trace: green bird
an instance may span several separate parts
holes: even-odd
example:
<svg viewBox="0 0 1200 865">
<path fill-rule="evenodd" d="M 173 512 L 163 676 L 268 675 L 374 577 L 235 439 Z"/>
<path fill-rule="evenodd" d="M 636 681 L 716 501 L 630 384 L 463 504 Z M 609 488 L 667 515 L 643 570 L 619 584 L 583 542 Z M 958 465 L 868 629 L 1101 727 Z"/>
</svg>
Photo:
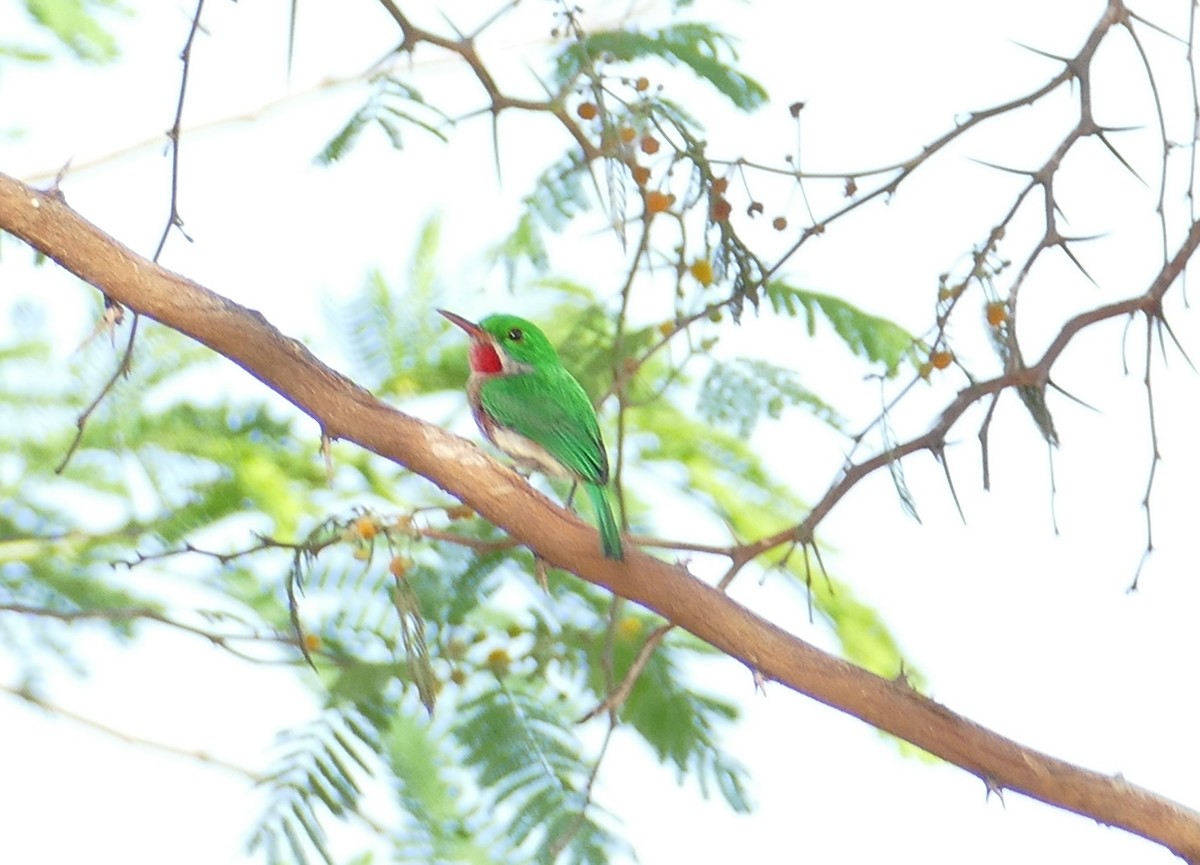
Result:
<svg viewBox="0 0 1200 865">
<path fill-rule="evenodd" d="M 572 479 L 583 486 L 595 510 L 604 556 L 617 561 L 623 558 L 622 543 L 606 489 L 609 475 L 608 459 L 595 412 L 583 387 L 563 366 L 554 347 L 538 327 L 523 318 L 502 314 L 491 315 L 477 324 L 445 310 L 437 311 L 470 335 L 469 361 L 471 372 L 467 382 L 467 394 L 474 418 L 484 436 L 523 467 L 538 470 L 550 476 Z"/>
</svg>

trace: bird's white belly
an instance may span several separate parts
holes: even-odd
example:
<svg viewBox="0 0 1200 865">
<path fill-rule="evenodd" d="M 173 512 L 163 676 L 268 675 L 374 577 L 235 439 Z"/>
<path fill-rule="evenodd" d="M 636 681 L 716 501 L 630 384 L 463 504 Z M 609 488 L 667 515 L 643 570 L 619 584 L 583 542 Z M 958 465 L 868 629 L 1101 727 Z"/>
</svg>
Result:
<svg viewBox="0 0 1200 865">
<path fill-rule="evenodd" d="M 549 476 L 571 478 L 571 474 L 540 445 L 526 437 L 492 424 L 490 431 L 492 440 L 498 448 L 510 456 L 522 467 L 539 471 Z"/>
</svg>

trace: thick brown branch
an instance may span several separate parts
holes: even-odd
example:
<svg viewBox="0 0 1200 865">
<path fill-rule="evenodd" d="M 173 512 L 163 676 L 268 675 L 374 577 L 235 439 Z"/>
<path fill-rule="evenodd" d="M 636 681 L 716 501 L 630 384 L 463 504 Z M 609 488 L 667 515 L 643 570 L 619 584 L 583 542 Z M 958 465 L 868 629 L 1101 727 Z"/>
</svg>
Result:
<svg viewBox="0 0 1200 865">
<path fill-rule="evenodd" d="M 821 651 L 764 620 L 679 568 L 631 549 L 623 564 L 603 558 L 593 530 L 533 490 L 525 481 L 458 436 L 394 410 L 320 362 L 298 342 L 285 337 L 263 317 L 137 255 L 76 214 L 62 202 L 0 174 L 0 226 L 131 309 L 190 336 L 233 361 L 314 418 L 327 434 L 352 441 L 423 475 L 534 550 L 544 560 L 651 609 L 739 660 L 760 674 L 906 740 L 981 777 L 992 788 L 1008 788 L 1155 840 L 1190 861 L 1200 862 L 1200 814 L 1119 779 L 1092 772 L 1021 746 L 957 715 L 899 682 L 886 680 Z M 1031 375 L 1043 374 L 1072 332 L 1066 329 Z M 1200 227 L 1188 235 L 1192 248 L 1200 239 Z M 1142 308 L 1136 300 L 1113 315 Z M 980 385 L 984 394 L 1000 384 Z"/>
</svg>

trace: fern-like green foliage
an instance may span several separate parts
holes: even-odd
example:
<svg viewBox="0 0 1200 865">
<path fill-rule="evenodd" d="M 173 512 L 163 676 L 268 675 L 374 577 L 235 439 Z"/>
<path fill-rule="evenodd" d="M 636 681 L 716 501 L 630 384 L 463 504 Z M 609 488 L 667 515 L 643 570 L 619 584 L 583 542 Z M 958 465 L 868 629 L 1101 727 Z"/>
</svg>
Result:
<svg viewBox="0 0 1200 865">
<path fill-rule="evenodd" d="M 754 110 L 767 100 L 762 86 L 730 64 L 737 58 L 730 39 L 706 24 L 684 22 L 647 33 L 629 30 L 603 31 L 576 36 L 556 57 L 554 83 L 561 95 L 583 86 L 601 92 L 620 76 L 603 65 L 653 58 L 688 68 L 742 110 Z M 624 241 L 626 223 L 640 212 L 643 191 L 631 176 L 629 159 L 610 146 L 602 160 L 602 172 L 573 148 L 541 175 L 524 201 L 525 209 L 510 234 L 492 250 L 493 259 L 505 268 L 510 286 L 514 286 L 520 266 L 531 265 L 535 274 L 544 274 L 549 261 L 542 229 L 556 231 L 596 204 L 602 205 L 612 227 Z M 699 122 L 684 107 L 660 94 L 642 94 L 635 104 L 616 98 L 607 102 L 602 140 L 616 135 L 618 128 L 652 131 L 659 124 L 674 131 L 684 144 L 687 157 L 697 172 L 704 159 Z M 728 274 L 737 294 L 732 311 L 738 316 L 745 297 L 757 304 L 757 288 L 762 268 L 725 222 L 714 226 L 720 235 L 714 254 L 722 276 Z M 639 206 L 634 215 L 626 212 L 632 202 Z"/>
<path fill-rule="evenodd" d="M 714 363 L 702 383 L 697 408 L 700 418 L 709 423 L 720 423 L 733 426 L 741 437 L 749 437 L 759 419 L 765 416 L 778 420 L 787 406 L 801 406 L 835 429 L 842 429 L 843 420 L 835 408 L 803 386 L 796 371 L 784 368 L 759 359 L 738 358 L 731 361 Z"/>
<path fill-rule="evenodd" d="M 520 264 L 530 264 L 536 274 L 544 274 L 550 265 L 542 228 L 559 231 L 592 205 L 592 200 L 584 191 L 583 182 L 589 167 L 577 154 L 569 153 L 542 172 L 530 193 L 522 200 L 523 210 L 512 232 L 493 248 L 490 254 L 493 262 L 504 266 L 510 288 L 514 288 Z"/>
<path fill-rule="evenodd" d="M 723 59 L 723 55 L 738 59 L 731 39 L 725 34 L 705 24 L 696 22 L 683 22 L 646 33 L 628 30 L 601 31 L 588 34 L 568 45 L 557 57 L 556 82 L 562 86 L 568 86 L 601 59 L 611 62 L 626 62 L 647 58 L 657 58 L 674 65 L 683 65 L 742 110 L 753 110 L 767 101 L 767 93 L 759 83 L 732 67 Z"/>
<path fill-rule="evenodd" d="M 547 683 L 544 668 L 530 660 L 544 651 L 558 657 L 575 656 L 579 649 L 565 646 L 561 629 L 550 645 L 536 640 L 541 649 L 518 649 L 531 639 L 510 606 L 495 603 L 494 591 L 515 578 L 512 552 L 477 558 L 450 547 L 441 551 L 439 568 L 414 567 L 402 576 L 418 600 L 440 693 L 437 713 L 428 721 L 413 698 L 412 666 L 396 652 L 397 624 L 389 619 L 385 576 L 354 581 L 361 588 L 348 592 L 345 571 L 357 569 L 347 562 L 337 564 L 338 549 L 321 552 L 308 576 L 303 608 L 323 605 L 324 596 L 340 601 L 326 620 L 305 616 L 306 626 L 320 638 L 321 652 L 315 659 L 331 703 L 328 711 L 369 722 L 372 732 L 353 731 L 358 740 L 382 743 L 372 751 L 390 778 L 406 820 L 390 837 L 400 861 L 492 862 L 523 861 L 601 863 L 621 845 L 611 827 L 600 822 L 586 791 L 595 760 L 572 733 L 579 706 Z M 271 775 L 271 805 L 255 833 L 255 843 L 288 853 L 289 862 L 310 854 L 329 855 L 325 837 L 307 829 L 321 824 L 321 813 L 335 818 L 350 810 L 352 786 L 332 787 L 321 769 L 354 745 L 313 734 L 311 723 L 287 735 L 284 756 Z M 591 646 L 604 626 L 597 612 L 585 640 Z M 363 571 L 385 572 L 381 562 L 364 565 L 355 557 Z M 314 786 L 315 795 L 297 798 L 306 784 Z"/>
<path fill-rule="evenodd" d="M 538 863 L 565 861 L 601 865 L 618 846 L 617 836 L 596 821 L 585 793 L 591 766 L 582 756 L 582 747 L 556 703 L 552 689 L 528 679 L 511 678 L 458 705 L 462 723 L 455 724 L 454 735 L 463 748 L 465 765 L 476 772 L 481 785 L 488 791 L 487 806 L 490 810 L 500 809 L 511 814 L 504 827 L 505 840 L 516 851 L 531 852 Z"/>
<path fill-rule="evenodd" d="M 721 731 L 739 717 L 735 704 L 695 688 L 679 665 L 688 656 L 711 655 L 714 650 L 685 634 L 668 635 L 661 650 L 654 653 L 636 682 L 629 698 L 620 709 L 620 717 L 643 737 L 662 762 L 673 765 L 681 779 L 689 775 L 695 776 L 706 796 L 712 784 L 734 811 L 745 813 L 751 810 L 746 770 L 720 748 L 719 740 Z M 612 670 L 617 679 L 623 677 L 633 661 L 642 641 L 661 621 L 644 614 L 622 612 L 612 646 Z M 588 657 L 587 670 L 593 690 L 603 694 L 604 688 L 602 673 L 606 665 L 599 646 L 593 646 Z"/>
<path fill-rule="evenodd" d="M 25 322 L 26 337 L 0 353 L 0 461 L 0 602 L 45 610 L 45 616 L 29 616 L 21 633 L 68 661 L 69 616 L 86 614 L 93 627 L 104 627 L 116 636 L 131 636 L 136 619 L 165 611 L 161 598 L 132 591 L 117 564 L 160 551 L 226 522 L 246 518 L 266 530 L 294 526 L 301 499 L 296 492 L 320 477 L 310 458 L 300 458 L 289 426 L 258 407 L 199 404 L 182 399 L 195 377 L 207 375 L 212 355 L 153 325 L 142 328 L 143 358 L 90 417 L 77 449 L 64 466 L 78 415 L 101 384 L 104 366 L 114 363 L 113 351 L 97 340 L 72 360 L 70 371 L 57 365 L 44 350 L 37 322 Z M 0 640 L 14 620 L 0 617 Z M 38 658 L 26 652 L 17 652 L 34 667 Z M 240 571 L 235 565 L 227 573 L 232 580 Z"/>
<path fill-rule="evenodd" d="M 777 279 L 766 283 L 765 292 L 773 310 L 777 313 L 795 317 L 803 312 L 806 318 L 809 335 L 815 334 L 818 318 L 824 318 L 833 328 L 835 334 L 856 354 L 872 362 L 883 364 L 887 375 L 894 376 L 904 358 L 913 359 L 919 342 L 913 335 L 892 321 L 866 312 L 838 297 L 795 287 Z"/>
<path fill-rule="evenodd" d="M 447 288 L 439 278 L 436 257 L 442 234 L 441 219 L 435 215 L 424 223 L 418 235 L 411 270 L 400 279 L 406 290 L 401 291 L 379 271 L 371 271 L 359 293 L 327 298 L 325 305 L 326 318 L 331 322 L 332 335 L 341 351 L 347 355 L 360 382 L 378 395 L 390 399 L 403 399 L 460 387 L 468 372 L 466 353 L 447 330 L 444 319 L 434 313 L 434 307 L 442 304 Z"/>
<path fill-rule="evenodd" d="M 334 817 L 343 817 L 356 808 L 362 793 L 357 777 L 371 773 L 363 754 L 379 750 L 368 725 L 351 713 L 331 711 L 303 727 L 283 732 L 277 744 L 278 755 L 264 783 L 268 793 L 267 807 L 251 834 L 248 847 L 252 851 L 262 847 L 269 862 L 293 861 L 306 864 L 314 851 L 327 865 L 333 865 L 318 807 Z"/>
<path fill-rule="evenodd" d="M 364 130 L 371 126 L 376 126 L 383 131 L 393 147 L 398 150 L 403 149 L 403 127 L 409 126 L 418 128 L 442 140 L 446 140 L 444 128 L 453 124 L 453 120 L 426 100 L 418 89 L 390 74 L 381 74 L 370 81 L 371 91 L 366 101 L 315 157 L 317 164 L 326 165 L 336 162 L 345 157 L 359 140 Z"/>
<path fill-rule="evenodd" d="M 395 713 L 386 728 L 383 755 L 394 775 L 394 787 L 408 824 L 392 838 L 392 846 L 397 862 L 458 862 L 485 865 L 491 861 L 487 839 L 481 838 L 475 830 L 481 820 L 478 804 L 465 796 L 458 779 L 462 775 L 458 762 L 447 747 L 444 732 L 435 729 L 422 718 L 406 713 Z"/>
</svg>

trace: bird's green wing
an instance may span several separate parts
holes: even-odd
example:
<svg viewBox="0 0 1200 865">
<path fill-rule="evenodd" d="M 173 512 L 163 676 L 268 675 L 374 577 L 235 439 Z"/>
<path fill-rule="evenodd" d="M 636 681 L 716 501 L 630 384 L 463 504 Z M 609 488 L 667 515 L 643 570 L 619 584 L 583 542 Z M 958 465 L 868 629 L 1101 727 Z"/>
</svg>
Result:
<svg viewBox="0 0 1200 865">
<path fill-rule="evenodd" d="M 608 478 L 608 461 L 595 412 L 582 386 L 562 367 L 555 369 L 497 377 L 484 382 L 480 389 L 480 399 L 485 412 L 498 424 L 529 439 L 542 447 L 556 460 L 581 479 L 592 483 L 605 484 Z"/>
</svg>

